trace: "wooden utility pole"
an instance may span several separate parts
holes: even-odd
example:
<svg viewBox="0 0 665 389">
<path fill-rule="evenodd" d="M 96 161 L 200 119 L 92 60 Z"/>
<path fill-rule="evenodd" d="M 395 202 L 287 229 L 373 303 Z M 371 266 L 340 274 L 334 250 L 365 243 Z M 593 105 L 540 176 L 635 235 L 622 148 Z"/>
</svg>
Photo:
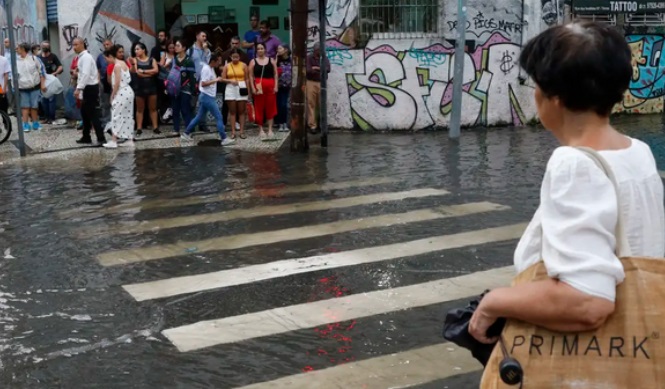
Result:
<svg viewBox="0 0 665 389">
<path fill-rule="evenodd" d="M 291 94 L 291 104 L 290 108 L 291 116 L 291 134 L 290 145 L 291 151 L 307 151 L 309 146 L 305 120 L 305 94 L 306 72 L 307 44 L 308 0 L 291 0 L 292 53 L 293 73 L 293 78 Z"/>
</svg>

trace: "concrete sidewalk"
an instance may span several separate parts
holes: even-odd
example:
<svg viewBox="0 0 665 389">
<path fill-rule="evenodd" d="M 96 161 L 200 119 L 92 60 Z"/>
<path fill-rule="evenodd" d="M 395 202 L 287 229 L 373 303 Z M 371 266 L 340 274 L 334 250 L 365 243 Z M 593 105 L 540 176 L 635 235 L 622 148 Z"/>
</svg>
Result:
<svg viewBox="0 0 665 389">
<path fill-rule="evenodd" d="M 60 158 L 68 158 L 78 154 L 103 153 L 110 154 L 124 152 L 132 149 L 122 148 L 113 150 L 77 144 L 76 140 L 80 139 L 82 132 L 74 128 L 72 123 L 64 126 L 44 125 L 41 131 L 25 133 L 25 142 L 29 159 Z M 160 127 L 162 133 L 158 135 L 151 131 L 144 131 L 142 135 L 136 139 L 135 150 L 142 150 L 176 148 L 187 148 L 197 146 L 220 147 L 218 132 L 205 133 L 197 132 L 193 133 L 194 141 L 183 141 L 172 132 L 172 125 Z M 289 133 L 281 133 L 275 132 L 275 137 L 269 141 L 261 141 L 257 125 L 250 125 L 246 130 L 247 139 L 236 138 L 236 143 L 225 148 L 232 150 L 261 153 L 276 153 L 288 138 Z M 12 116 L 13 131 L 9 140 L 0 146 L 0 164 L 20 160 L 16 118 Z M 214 129 L 214 125 L 209 125 L 209 129 Z"/>
</svg>

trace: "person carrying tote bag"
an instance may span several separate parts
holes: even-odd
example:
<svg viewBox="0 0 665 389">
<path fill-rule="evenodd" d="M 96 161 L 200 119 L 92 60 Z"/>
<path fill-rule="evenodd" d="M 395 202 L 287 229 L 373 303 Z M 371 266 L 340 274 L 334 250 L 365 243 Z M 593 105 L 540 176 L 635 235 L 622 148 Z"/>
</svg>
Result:
<svg viewBox="0 0 665 389">
<path fill-rule="evenodd" d="M 611 27 L 587 21 L 549 28 L 531 41 L 522 49 L 520 64 L 534 82 L 536 108 L 543 124 L 561 143 L 548 162 L 540 192 L 540 205 L 515 250 L 514 259 L 517 275 L 510 287 L 498 288 L 486 293 L 475 308 L 468 325 L 468 333 L 481 344 L 496 344 L 486 365 L 480 388 L 508 388 L 516 384 L 526 389 L 571 388 L 665 388 L 665 212 L 663 208 L 663 185 L 651 150 L 645 143 L 621 134 L 610 125 L 609 117 L 615 104 L 621 102 L 632 76 L 631 53 L 623 36 Z M 500 336 L 488 336 L 488 331 L 496 322 L 505 319 L 507 323 Z"/>
</svg>

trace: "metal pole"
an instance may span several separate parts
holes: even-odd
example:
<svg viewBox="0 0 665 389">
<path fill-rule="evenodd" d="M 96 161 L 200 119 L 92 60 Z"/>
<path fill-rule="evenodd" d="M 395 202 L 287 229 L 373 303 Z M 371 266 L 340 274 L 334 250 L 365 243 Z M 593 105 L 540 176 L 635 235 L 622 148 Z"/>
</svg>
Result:
<svg viewBox="0 0 665 389">
<path fill-rule="evenodd" d="M 326 50 L 326 24 L 326 0 L 318 0 L 319 22 L 319 41 L 321 53 L 320 70 L 321 77 L 320 86 L 320 118 L 321 134 L 321 147 L 327 147 L 328 143 L 328 131 L 327 108 L 327 80 L 328 70 L 326 64 L 327 55 Z"/>
<path fill-rule="evenodd" d="M 27 156 L 26 151 L 25 140 L 24 136 L 20 102 L 17 63 L 17 54 L 14 50 L 17 46 L 15 39 L 12 11 L 12 0 L 5 0 L 5 10 L 7 18 L 7 29 L 9 34 L 10 48 L 8 49 L 14 51 L 10 56 L 11 60 L 13 91 L 15 106 L 14 108 L 17 120 L 17 129 L 19 137 L 19 146 L 20 156 L 23 157 Z"/>
<path fill-rule="evenodd" d="M 291 93 L 291 128 L 290 147 L 291 151 L 307 151 L 309 148 L 308 137 L 305 122 L 305 84 L 306 76 L 307 40 L 308 0 L 291 0 L 292 53 L 293 69 L 293 79 Z"/>
<path fill-rule="evenodd" d="M 464 74 L 465 36 L 466 22 L 466 8 L 464 5 L 464 0 L 458 0 L 457 29 L 458 34 L 456 42 L 453 86 L 452 111 L 449 132 L 449 137 L 454 139 L 459 138 L 460 134 L 461 124 L 462 96 L 463 90 L 462 90 Z"/>
</svg>

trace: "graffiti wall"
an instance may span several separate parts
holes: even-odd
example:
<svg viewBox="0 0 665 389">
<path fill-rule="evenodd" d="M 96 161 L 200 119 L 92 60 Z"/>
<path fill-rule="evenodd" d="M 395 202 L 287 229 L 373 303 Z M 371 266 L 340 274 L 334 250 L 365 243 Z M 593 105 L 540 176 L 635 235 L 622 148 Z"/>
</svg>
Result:
<svg viewBox="0 0 665 389">
<path fill-rule="evenodd" d="M 27 0 L 14 0 L 12 9 L 13 23 L 13 32 L 17 43 L 23 42 L 34 43 L 39 43 L 47 38 L 48 34 L 47 32 L 46 9 L 45 2 L 41 1 Z M 0 0 L 0 26 L 2 29 L 2 40 L 9 36 L 7 25 L 7 16 L 5 12 L 5 0 Z"/>
<path fill-rule="evenodd" d="M 662 56 L 665 39 L 665 34 L 637 34 L 625 36 L 631 50 L 632 57 L 633 73 L 629 88 L 624 97 L 623 104 L 617 107 L 616 112 L 641 113 L 655 113 L 663 111 L 663 99 L 665 95 L 665 60 Z"/>
<path fill-rule="evenodd" d="M 72 47 L 73 39 L 79 35 L 87 41 L 89 52 L 96 58 L 103 51 L 103 43 L 104 39 L 110 39 L 117 44 L 123 44 L 128 56 L 133 43 L 140 41 L 144 42 L 149 50 L 155 45 L 155 24 L 154 5 L 152 0 L 94 0 L 90 1 L 70 0 L 58 0 L 58 20 L 60 31 L 61 58 L 65 69 L 69 69 L 75 53 Z M 68 82 L 69 75 L 67 71 L 63 75 L 63 80 Z M 72 100 L 66 111 L 70 113 L 74 101 Z"/>
<path fill-rule="evenodd" d="M 359 27 L 369 22 L 360 17 L 362 0 L 328 0 L 326 11 L 327 26 L 324 31 L 320 28 L 316 12 L 310 13 L 308 40 L 310 45 L 319 40 L 319 34 L 326 33 L 327 53 L 332 69 L 329 78 L 329 118 L 331 126 L 338 128 L 372 130 L 417 130 L 448 127 L 452 105 L 452 80 L 454 65 L 454 41 L 458 33 L 456 2 L 439 0 L 438 37 L 414 34 L 408 39 L 396 35 L 394 39 L 386 39 L 385 33 L 380 39 L 371 38 L 363 48 L 358 46 Z M 517 63 L 522 44 L 550 23 L 557 23 L 557 16 L 544 17 L 544 10 L 553 10 L 552 3 L 544 4 L 542 0 L 504 0 L 489 2 L 477 0 L 467 2 L 466 43 L 462 121 L 465 126 L 510 124 L 521 125 L 535 119 L 536 112 L 533 100 L 533 87 L 529 85 Z M 310 9 L 317 9 L 317 0 L 310 0 Z"/>
</svg>

